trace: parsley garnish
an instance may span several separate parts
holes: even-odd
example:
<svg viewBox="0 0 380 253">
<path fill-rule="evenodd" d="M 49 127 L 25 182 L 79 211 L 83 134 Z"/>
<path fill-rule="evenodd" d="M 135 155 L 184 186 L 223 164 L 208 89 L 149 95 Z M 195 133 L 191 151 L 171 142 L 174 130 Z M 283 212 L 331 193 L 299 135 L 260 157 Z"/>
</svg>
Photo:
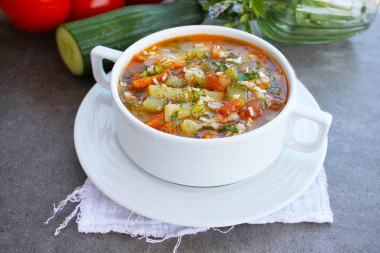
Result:
<svg viewBox="0 0 380 253">
<path fill-rule="evenodd" d="M 266 109 L 267 105 L 267 103 L 265 99 L 260 98 L 261 107 L 264 111 Z"/>
<path fill-rule="evenodd" d="M 218 129 L 217 131 L 220 133 L 227 131 L 229 131 L 233 132 L 238 133 L 238 129 L 235 127 L 231 125 L 224 125 L 224 126 Z"/>
<path fill-rule="evenodd" d="M 137 108 L 137 106 L 133 103 L 128 101 L 124 102 L 129 106 L 133 108 Z"/>
<path fill-rule="evenodd" d="M 142 113 L 137 113 L 136 115 L 142 118 L 144 118 L 146 116 Z"/>
<path fill-rule="evenodd" d="M 168 118 L 172 121 L 178 121 L 178 111 L 176 111 Z"/>
<path fill-rule="evenodd" d="M 188 102 L 186 100 L 182 100 L 177 103 L 181 106 L 179 107 L 182 108 L 183 104 Z"/>
<path fill-rule="evenodd" d="M 239 73 L 238 76 L 239 81 L 255 80 L 258 78 L 258 74 L 254 71 L 250 72 L 244 73 Z"/>
<path fill-rule="evenodd" d="M 278 89 L 275 85 L 271 84 L 273 85 L 270 85 L 269 91 L 273 94 L 280 95 L 279 87 Z"/>
</svg>

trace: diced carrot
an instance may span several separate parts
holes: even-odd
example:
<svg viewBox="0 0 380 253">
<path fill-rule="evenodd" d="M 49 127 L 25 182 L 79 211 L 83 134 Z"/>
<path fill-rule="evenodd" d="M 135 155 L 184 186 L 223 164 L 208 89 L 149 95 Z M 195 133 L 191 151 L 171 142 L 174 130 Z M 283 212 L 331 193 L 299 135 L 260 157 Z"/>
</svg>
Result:
<svg viewBox="0 0 380 253">
<path fill-rule="evenodd" d="M 155 84 L 154 78 L 158 83 L 162 82 L 162 79 L 166 73 L 167 74 L 170 71 L 166 70 L 163 73 L 152 76 L 146 77 L 139 79 L 133 81 L 132 84 L 135 88 L 140 89 L 147 87 L 147 86 Z"/>
<path fill-rule="evenodd" d="M 221 84 L 225 87 L 227 85 L 231 83 L 231 78 L 227 75 L 221 74 L 220 76 L 219 74 L 219 79 Z"/>
<path fill-rule="evenodd" d="M 223 107 L 219 109 L 219 113 L 222 115 L 225 115 L 230 114 L 236 112 L 238 112 L 244 106 L 245 102 L 241 99 L 234 99 L 234 100 L 227 102 Z"/>
<path fill-rule="evenodd" d="M 163 111 L 162 113 L 158 114 L 158 115 L 151 119 L 147 122 L 145 123 L 149 126 L 153 128 L 158 129 L 162 127 L 163 125 L 164 127 L 165 121 L 165 115 Z"/>
<path fill-rule="evenodd" d="M 214 45 L 211 53 L 211 58 L 214 60 L 216 60 L 220 58 L 220 52 L 221 50 L 217 48 L 218 47 Z"/>
<path fill-rule="evenodd" d="M 257 84 L 257 86 L 263 89 L 269 89 L 270 85 L 270 82 L 262 82 L 259 84 Z"/>
<path fill-rule="evenodd" d="M 174 69 L 179 69 L 186 66 L 186 64 L 178 61 L 174 61 L 172 62 L 171 62 L 173 70 Z"/>
<path fill-rule="evenodd" d="M 202 136 L 202 139 L 210 139 L 217 138 L 217 135 L 215 133 L 207 132 Z"/>
<path fill-rule="evenodd" d="M 145 60 L 146 59 L 142 56 L 137 54 L 135 56 L 134 54 L 133 60 L 137 61 L 138 62 L 144 62 Z"/>
<path fill-rule="evenodd" d="M 225 91 L 226 87 L 230 82 L 231 84 L 231 79 L 229 76 L 222 74 L 218 76 L 215 72 L 210 71 L 206 73 L 206 86 L 211 89 L 217 91 Z"/>
</svg>

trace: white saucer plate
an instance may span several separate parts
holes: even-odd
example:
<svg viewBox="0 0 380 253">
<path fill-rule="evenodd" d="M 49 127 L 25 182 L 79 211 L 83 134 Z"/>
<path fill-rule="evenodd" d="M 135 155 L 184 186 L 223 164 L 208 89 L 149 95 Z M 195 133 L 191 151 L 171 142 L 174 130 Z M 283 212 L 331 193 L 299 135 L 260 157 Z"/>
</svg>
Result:
<svg viewBox="0 0 380 253">
<path fill-rule="evenodd" d="M 311 153 L 302 153 L 285 147 L 281 154 L 270 166 L 260 173 L 241 182 L 223 186 L 203 188 L 183 186 L 171 183 L 157 178 L 146 172 L 133 163 L 123 151 L 116 136 L 116 129 L 111 97 L 109 91 L 96 84 L 85 97 L 78 111 L 75 122 L 74 133 L 75 146 L 79 160 L 85 172 L 98 189 L 111 199 L 127 209 L 152 219 L 178 225 L 198 227 L 219 227 L 240 224 L 273 213 L 290 203 L 305 191 L 315 179 L 323 164 L 327 149 L 327 139 L 317 152 Z M 296 123 L 295 133 L 296 137 L 303 140 L 312 140 L 316 136 L 317 128 L 314 123 L 301 119 Z M 318 109 L 318 104 L 300 81 L 297 102 Z M 253 154 L 251 163 L 255 163 Z M 149 159 L 148 153 L 145 159 Z"/>
</svg>

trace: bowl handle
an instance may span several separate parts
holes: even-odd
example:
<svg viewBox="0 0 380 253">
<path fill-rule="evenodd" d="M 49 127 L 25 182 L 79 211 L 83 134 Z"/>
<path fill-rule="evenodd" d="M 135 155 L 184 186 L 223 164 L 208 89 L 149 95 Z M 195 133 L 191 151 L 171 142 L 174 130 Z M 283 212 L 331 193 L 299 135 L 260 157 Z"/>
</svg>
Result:
<svg viewBox="0 0 380 253">
<path fill-rule="evenodd" d="M 327 136 L 331 123 L 332 119 L 332 115 L 328 113 L 299 104 L 296 104 L 295 107 L 291 113 L 287 130 L 286 140 L 286 145 L 293 149 L 303 152 L 314 152 L 318 150 Z M 316 123 L 318 127 L 318 133 L 316 139 L 313 141 L 309 142 L 297 140 L 297 139 L 294 135 L 294 127 L 297 120 L 302 118 L 307 119 Z"/>
<path fill-rule="evenodd" d="M 91 50 L 91 61 L 93 74 L 95 79 L 102 87 L 107 89 L 110 90 L 110 75 L 107 75 L 104 70 L 102 62 L 103 59 L 112 60 L 110 61 L 116 62 L 118 59 L 122 54 L 122 52 L 120 51 L 105 47 L 101 46 L 97 46 Z"/>
</svg>

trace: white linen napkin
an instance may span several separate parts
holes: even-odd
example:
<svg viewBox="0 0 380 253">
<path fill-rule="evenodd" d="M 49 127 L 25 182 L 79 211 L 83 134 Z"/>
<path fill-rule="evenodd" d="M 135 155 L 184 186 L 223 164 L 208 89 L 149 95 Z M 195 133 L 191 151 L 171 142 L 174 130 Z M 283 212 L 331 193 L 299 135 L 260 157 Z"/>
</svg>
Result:
<svg viewBox="0 0 380 253">
<path fill-rule="evenodd" d="M 114 202 L 97 189 L 91 181 L 87 179 L 83 186 L 79 187 L 56 207 L 54 204 L 54 215 L 45 222 L 47 224 L 50 219 L 54 217 L 56 213 L 63 209 L 67 202 L 79 202 L 75 209 L 56 230 L 55 235 L 58 235 L 61 229 L 64 228 L 71 219 L 77 216 L 78 231 L 85 233 L 105 233 L 112 232 L 123 233 L 144 238 L 149 242 L 159 242 L 174 237 L 178 238 L 176 249 L 181 241 L 182 236 L 210 230 L 206 227 L 197 228 L 174 225 L 150 219 L 132 212 Z M 316 179 L 306 191 L 302 195 L 287 206 L 280 210 L 267 216 L 245 222 L 251 224 L 261 224 L 278 222 L 287 223 L 309 222 L 322 223 L 333 223 L 333 214 L 329 202 L 329 197 L 327 191 L 326 175 L 323 167 Z M 219 229 L 213 228 L 214 230 L 223 231 Z"/>
</svg>

